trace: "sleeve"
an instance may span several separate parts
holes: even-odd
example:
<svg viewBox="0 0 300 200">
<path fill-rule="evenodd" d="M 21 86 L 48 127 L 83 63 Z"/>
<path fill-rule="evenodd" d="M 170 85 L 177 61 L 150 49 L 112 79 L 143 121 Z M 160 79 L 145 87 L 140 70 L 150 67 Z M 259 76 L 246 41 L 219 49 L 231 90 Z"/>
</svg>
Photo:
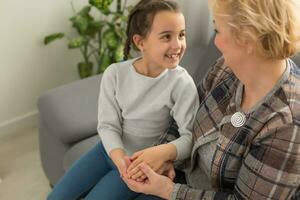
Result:
<svg viewBox="0 0 300 200">
<path fill-rule="evenodd" d="M 226 79 L 232 75 L 232 73 L 230 69 L 224 65 L 224 61 L 223 57 L 221 57 L 215 61 L 211 66 L 207 72 L 203 79 L 197 87 L 198 97 L 198 101 L 200 105 L 210 91 L 221 82 Z M 154 145 L 165 144 L 170 142 L 174 140 L 180 136 L 178 129 L 177 121 L 173 119 L 172 123 L 171 124 L 167 130 L 159 139 Z"/>
<path fill-rule="evenodd" d="M 219 192 L 193 189 L 185 185 L 176 184 L 172 194 L 172 199 L 180 200 L 191 199 L 263 199 L 298 199 L 295 194 L 298 194 L 300 185 L 300 130 L 298 125 L 285 125 L 281 127 L 275 127 L 273 128 L 270 126 L 266 128 L 268 132 L 261 137 L 261 132 L 258 137 L 245 157 L 241 167 L 240 167 L 237 179 L 232 193 Z"/>
<path fill-rule="evenodd" d="M 178 125 L 178 129 L 180 137 L 170 142 L 175 145 L 177 152 L 177 156 L 176 160 L 183 160 L 189 157 L 191 153 L 192 147 L 192 130 L 194 119 L 195 114 L 199 106 L 199 99 L 196 87 L 193 80 L 185 70 L 184 76 L 178 82 L 174 89 L 174 92 L 172 96 L 174 102 L 174 106 L 172 108 L 170 112 L 171 115 Z"/>
<path fill-rule="evenodd" d="M 109 154 L 111 150 L 116 148 L 120 148 L 124 149 L 123 143 L 121 139 L 122 131 L 121 125 L 122 123 L 122 118 L 120 108 L 117 101 L 116 96 L 116 91 L 117 87 L 115 65 L 110 65 L 106 70 L 103 75 L 101 83 L 99 96 L 98 103 L 98 123 L 97 130 L 106 151 Z"/>
</svg>

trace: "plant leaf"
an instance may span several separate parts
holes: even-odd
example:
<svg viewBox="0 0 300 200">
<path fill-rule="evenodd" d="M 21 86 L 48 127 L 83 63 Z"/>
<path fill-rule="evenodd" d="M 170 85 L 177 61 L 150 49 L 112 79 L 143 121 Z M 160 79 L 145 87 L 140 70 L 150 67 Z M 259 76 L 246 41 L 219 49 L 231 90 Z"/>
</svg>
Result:
<svg viewBox="0 0 300 200">
<path fill-rule="evenodd" d="M 78 48 L 82 46 L 87 43 L 87 39 L 81 36 L 76 38 L 75 38 L 69 41 L 68 46 L 68 48 L 72 49 L 74 48 Z"/>
<path fill-rule="evenodd" d="M 104 15 L 108 15 L 110 12 L 109 7 L 113 1 L 114 0 L 89 0 L 89 4 L 95 7 L 101 11 Z"/>
<path fill-rule="evenodd" d="M 94 19 L 89 13 L 91 9 L 91 6 L 86 6 L 80 10 L 77 14 L 70 18 L 71 23 L 72 21 L 72 25 L 80 34 L 84 34 L 87 30 L 89 25 Z"/>
<path fill-rule="evenodd" d="M 97 73 L 101 73 L 105 71 L 105 70 L 112 62 L 112 61 L 107 51 L 106 53 L 102 54 L 101 58 L 100 59 L 100 63 L 98 67 Z"/>
<path fill-rule="evenodd" d="M 91 6 L 86 6 L 82 8 L 78 13 L 80 15 L 84 16 L 88 15 L 91 9 Z"/>
<path fill-rule="evenodd" d="M 44 38 L 44 44 L 46 45 L 52 42 L 57 39 L 60 39 L 64 37 L 64 33 L 56 33 L 49 35 Z"/>
<path fill-rule="evenodd" d="M 93 38 L 94 38 L 95 34 L 99 32 L 100 30 L 101 32 L 101 30 L 105 24 L 105 22 L 103 21 L 91 21 L 88 26 L 87 31 L 86 29 L 86 34 L 87 34 Z"/>
<path fill-rule="evenodd" d="M 109 28 L 111 29 L 106 30 L 103 36 L 103 38 L 106 43 L 108 48 L 111 49 L 115 49 L 118 45 L 118 37 L 113 28 Z"/>
<path fill-rule="evenodd" d="M 118 45 L 118 46 L 113 53 L 114 53 L 114 62 L 119 62 L 123 60 L 124 58 L 124 51 L 123 53 L 124 46 L 121 44 Z"/>
<path fill-rule="evenodd" d="M 75 27 L 79 33 L 83 33 L 87 30 L 89 21 L 89 18 L 84 16 L 78 15 L 75 16 L 70 19 L 72 21 L 74 29 Z"/>
</svg>

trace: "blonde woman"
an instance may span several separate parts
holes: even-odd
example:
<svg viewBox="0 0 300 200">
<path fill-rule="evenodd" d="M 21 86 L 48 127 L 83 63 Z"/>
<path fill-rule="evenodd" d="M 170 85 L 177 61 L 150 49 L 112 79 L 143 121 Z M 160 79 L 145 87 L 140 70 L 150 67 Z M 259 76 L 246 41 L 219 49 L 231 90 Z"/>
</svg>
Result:
<svg viewBox="0 0 300 200">
<path fill-rule="evenodd" d="M 300 177 L 300 70 L 290 58 L 299 52 L 300 26 L 296 0 L 217 0 L 210 1 L 213 14 L 216 33 L 215 44 L 223 55 L 212 67 L 199 87 L 200 104 L 194 125 L 193 133 L 194 145 L 188 165 L 186 178 L 188 185 L 174 184 L 169 178 L 157 174 L 145 164 L 140 167 L 147 176 L 149 180 L 141 184 L 125 177 L 123 178 L 131 188 L 136 191 L 155 195 L 167 199 L 256 199 L 300 199 L 295 194 L 299 193 Z M 167 152 L 175 158 L 176 152 Z"/>
</svg>

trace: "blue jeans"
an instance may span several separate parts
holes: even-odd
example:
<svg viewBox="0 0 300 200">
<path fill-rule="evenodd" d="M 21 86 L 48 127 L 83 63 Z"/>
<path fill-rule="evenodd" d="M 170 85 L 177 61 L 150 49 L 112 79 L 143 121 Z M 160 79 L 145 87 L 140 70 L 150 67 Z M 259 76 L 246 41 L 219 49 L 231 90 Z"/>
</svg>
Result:
<svg viewBox="0 0 300 200">
<path fill-rule="evenodd" d="M 86 154 L 73 164 L 72 166 L 64 175 L 55 186 L 52 191 L 48 196 L 47 200 L 76 200 L 82 198 L 86 200 L 135 200 L 159 200 L 162 198 L 155 197 L 151 195 L 147 195 L 134 192 L 130 190 L 120 177 L 120 175 L 116 167 L 112 161 L 107 154 L 104 148 L 102 143 L 99 143 Z"/>
</svg>

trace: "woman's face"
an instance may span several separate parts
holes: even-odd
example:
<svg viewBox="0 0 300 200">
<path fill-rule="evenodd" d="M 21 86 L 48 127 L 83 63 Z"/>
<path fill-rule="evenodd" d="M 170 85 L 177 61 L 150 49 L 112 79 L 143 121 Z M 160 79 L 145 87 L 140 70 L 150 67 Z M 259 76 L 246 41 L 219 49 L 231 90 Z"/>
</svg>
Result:
<svg viewBox="0 0 300 200">
<path fill-rule="evenodd" d="M 215 42 L 216 47 L 220 50 L 223 55 L 224 59 L 226 65 L 232 68 L 238 67 L 243 60 L 247 57 L 246 48 L 240 44 L 237 44 L 237 43 L 233 36 L 231 31 L 231 27 L 228 24 L 226 17 L 217 15 L 215 15 L 214 20 L 215 30 L 216 34 L 214 42 Z"/>
</svg>

